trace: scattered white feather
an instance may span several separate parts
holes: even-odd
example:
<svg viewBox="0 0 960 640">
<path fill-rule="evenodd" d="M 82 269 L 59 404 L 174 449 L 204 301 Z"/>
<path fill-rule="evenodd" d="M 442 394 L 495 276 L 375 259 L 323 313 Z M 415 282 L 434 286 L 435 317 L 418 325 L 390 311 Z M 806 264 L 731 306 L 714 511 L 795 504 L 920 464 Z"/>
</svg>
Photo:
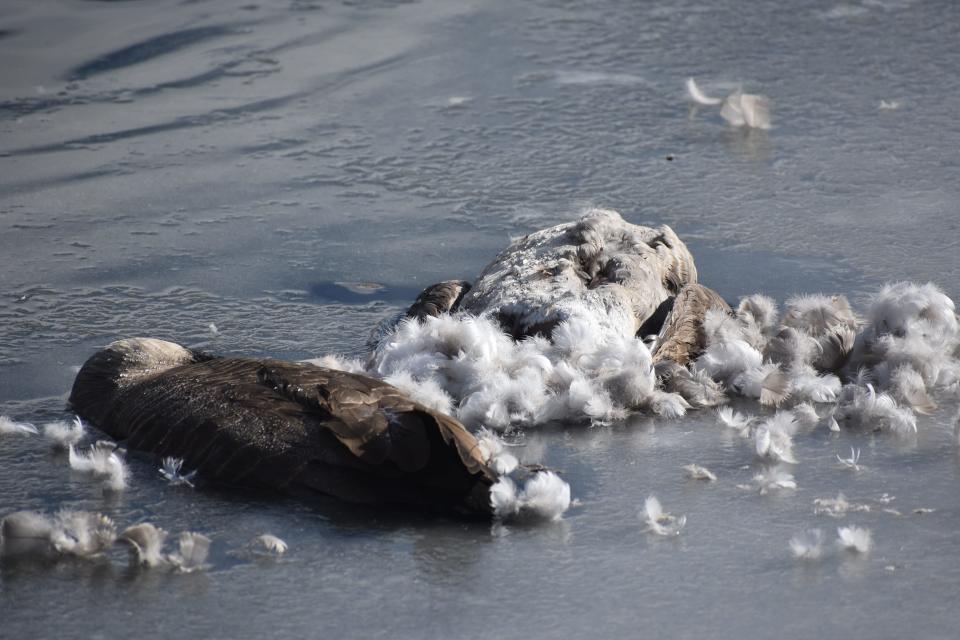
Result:
<svg viewBox="0 0 960 640">
<path fill-rule="evenodd" d="M 64 421 L 59 421 L 46 424 L 43 428 L 44 437 L 48 440 L 55 449 L 66 450 L 71 446 L 76 446 L 83 437 L 85 433 L 85 429 L 82 421 L 79 417 L 75 417 L 71 423 Z"/>
<path fill-rule="evenodd" d="M 797 461 L 793 454 L 793 445 L 792 436 L 795 432 L 798 425 L 792 411 L 778 411 L 770 418 L 757 427 L 755 434 L 755 444 L 756 452 L 759 457 L 771 460 L 775 462 L 783 462 L 796 465 Z"/>
<path fill-rule="evenodd" d="M 759 489 L 761 495 L 780 490 L 795 490 L 797 486 L 794 476 L 790 473 L 778 467 L 770 467 L 765 469 L 760 473 L 755 475 L 753 479 Z"/>
<path fill-rule="evenodd" d="M 913 510 L 913 513 L 920 515 L 924 515 L 935 512 L 937 510 L 930 508 L 920 507 Z"/>
<path fill-rule="evenodd" d="M 106 488 L 118 492 L 125 489 L 128 473 L 127 466 L 121 456 L 122 452 L 114 444 L 107 441 L 98 441 L 85 453 L 78 452 L 73 445 L 68 445 L 70 467 L 75 471 L 92 474 L 102 479 Z"/>
<path fill-rule="evenodd" d="M 6 416 L 0 416 L 0 435 L 11 435 L 15 434 L 20 435 L 38 434 L 37 428 L 32 424 L 15 421 Z"/>
<path fill-rule="evenodd" d="M 838 537 L 838 545 L 842 548 L 850 550 L 862 554 L 867 554 L 871 550 L 872 544 L 872 538 L 870 529 L 852 526 L 850 527 L 841 527 L 837 529 Z"/>
<path fill-rule="evenodd" d="M 719 421 L 726 427 L 734 430 L 743 437 L 748 437 L 753 418 L 734 411 L 731 407 L 722 407 L 716 411 Z"/>
<path fill-rule="evenodd" d="M 254 543 L 258 546 L 263 547 L 267 552 L 282 556 L 288 549 L 287 543 L 278 537 L 268 533 L 269 534 L 262 534 L 254 539 Z"/>
<path fill-rule="evenodd" d="M 814 500 L 814 511 L 815 515 L 827 515 L 834 518 L 841 518 L 850 512 L 869 512 L 871 509 L 870 505 L 851 503 L 846 499 L 843 493 L 838 493 L 837 498 L 818 498 Z"/>
<path fill-rule="evenodd" d="M 493 485 L 490 490 L 490 499 L 494 515 L 500 518 L 505 518 L 518 513 L 520 507 L 515 484 L 511 478 L 505 476 L 500 478 Z"/>
<path fill-rule="evenodd" d="M 58 553 L 80 557 L 89 557 L 100 555 L 112 545 L 116 539 L 116 528 L 111 519 L 105 515 L 81 511 L 63 510 L 56 515 L 50 540 L 54 550 Z"/>
<path fill-rule="evenodd" d="M 167 559 L 179 572 L 188 573 L 204 569 L 211 541 L 207 536 L 194 532 L 182 532 L 178 538 L 179 550 L 169 555 Z"/>
<path fill-rule="evenodd" d="M 645 502 L 643 514 L 644 520 L 647 526 L 646 530 L 661 536 L 674 536 L 679 535 L 686 523 L 686 516 L 674 516 L 664 512 L 660 501 L 654 496 L 649 496 Z"/>
<path fill-rule="evenodd" d="M 859 471 L 863 468 L 859 465 L 860 449 L 855 449 L 851 446 L 850 451 L 850 456 L 847 458 L 842 458 L 838 453 L 836 457 L 839 463 L 844 466 L 844 467 L 854 471 Z"/>
<path fill-rule="evenodd" d="M 164 457 L 162 460 L 162 466 L 158 472 L 173 486 L 184 486 L 194 487 L 193 481 L 197 473 L 196 470 L 186 473 L 182 473 L 181 470 L 184 460 L 180 458 L 170 457 Z"/>
<path fill-rule="evenodd" d="M 682 467 L 684 468 L 689 478 L 697 480 L 715 481 L 717 480 L 717 476 L 707 468 L 697 464 L 689 464 Z"/>
<path fill-rule="evenodd" d="M 570 486 L 552 471 L 537 472 L 525 483 L 524 488 L 518 499 L 521 513 L 525 513 L 548 520 L 559 520 L 570 505 Z"/>
<path fill-rule="evenodd" d="M 895 110 L 900 107 L 900 103 L 895 100 L 881 100 L 879 104 L 879 110 Z"/>
<path fill-rule="evenodd" d="M 815 528 L 796 535 L 789 541 L 790 548 L 795 558 L 803 560 L 817 560 L 822 556 L 823 548 L 823 533 L 820 529 Z"/>
<path fill-rule="evenodd" d="M 719 98 L 715 98 L 706 96 L 697 85 L 693 77 L 687 79 L 686 83 L 686 87 L 688 95 L 697 104 L 710 106 L 714 105 L 718 105 L 723 101 Z"/>
<path fill-rule="evenodd" d="M 731 125 L 735 127 L 745 127 L 764 129 L 770 129 L 770 111 L 769 100 L 764 96 L 744 93 L 738 89 L 724 99 L 721 109 L 721 117 Z"/>
<path fill-rule="evenodd" d="M 211 335 L 216 336 L 219 334 L 219 330 L 217 326 L 213 323 L 209 323 L 207 328 Z"/>
<path fill-rule="evenodd" d="M 163 553 L 163 547 L 168 535 L 166 531 L 149 523 L 141 523 L 127 528 L 120 534 L 118 541 L 130 546 L 131 558 L 135 564 L 148 567 L 154 567 L 166 565 L 169 561 Z"/>
</svg>

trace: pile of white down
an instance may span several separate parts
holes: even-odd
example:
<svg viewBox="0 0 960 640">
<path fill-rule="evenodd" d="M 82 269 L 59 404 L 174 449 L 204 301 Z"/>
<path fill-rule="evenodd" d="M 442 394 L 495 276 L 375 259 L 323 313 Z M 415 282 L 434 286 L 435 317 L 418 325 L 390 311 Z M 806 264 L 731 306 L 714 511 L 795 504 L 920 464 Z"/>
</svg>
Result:
<svg viewBox="0 0 960 640">
<path fill-rule="evenodd" d="M 492 318 L 445 315 L 404 321 L 377 346 L 364 371 L 381 378 L 410 394 L 416 401 L 454 416 L 469 426 L 483 425 L 501 431 L 517 424 L 540 424 L 552 421 L 586 419 L 598 424 L 622 418 L 630 411 L 640 409 L 671 417 L 683 415 L 688 405 L 679 395 L 658 390 L 650 350 L 640 339 L 602 332 L 597 325 L 574 317 L 553 329 L 552 341 L 536 336 L 515 343 Z"/>
</svg>

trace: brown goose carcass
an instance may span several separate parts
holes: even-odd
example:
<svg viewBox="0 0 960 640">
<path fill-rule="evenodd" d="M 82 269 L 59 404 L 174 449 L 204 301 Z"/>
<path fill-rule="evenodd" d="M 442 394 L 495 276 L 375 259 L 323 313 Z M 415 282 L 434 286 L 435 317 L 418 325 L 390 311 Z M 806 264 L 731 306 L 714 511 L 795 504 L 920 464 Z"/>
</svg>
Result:
<svg viewBox="0 0 960 640">
<path fill-rule="evenodd" d="M 69 400 L 76 413 L 130 448 L 184 459 L 184 469 L 197 470 L 202 478 L 229 485 L 271 488 L 297 495 L 320 493 L 359 503 L 390 503 L 478 514 L 491 514 L 490 490 L 497 477 L 487 465 L 477 440 L 457 420 L 413 402 L 393 386 L 372 378 L 306 364 L 274 360 L 212 357 L 163 340 L 137 338 L 114 342 L 91 357 L 78 374 Z"/>
</svg>

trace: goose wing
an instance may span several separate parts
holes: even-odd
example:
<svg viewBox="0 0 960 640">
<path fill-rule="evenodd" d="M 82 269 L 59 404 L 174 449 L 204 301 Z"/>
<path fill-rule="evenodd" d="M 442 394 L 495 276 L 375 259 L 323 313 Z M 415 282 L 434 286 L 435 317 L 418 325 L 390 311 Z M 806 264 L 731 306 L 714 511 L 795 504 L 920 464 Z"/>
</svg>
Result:
<svg viewBox="0 0 960 640">
<path fill-rule="evenodd" d="M 78 375 L 71 401 L 78 412 L 115 438 L 126 440 L 127 447 L 184 459 L 184 469 L 196 470 L 205 478 L 229 484 L 263 486 L 292 492 L 317 491 L 356 502 L 398 502 L 488 511 L 492 475 L 483 462 L 475 439 L 458 421 L 413 402 L 395 388 L 379 380 L 307 364 L 268 360 L 213 358 L 151 371 L 123 384 L 124 369 L 85 366 Z M 102 376 L 100 383 L 90 377 Z"/>
<path fill-rule="evenodd" d="M 685 365 L 699 356 L 706 347 L 705 338 L 702 328 L 706 312 L 711 309 L 721 309 L 731 314 L 730 306 L 714 291 L 700 284 L 685 284 L 678 293 L 658 335 L 657 344 L 653 357 L 655 364 L 665 360 L 671 360 L 681 365 Z"/>
</svg>

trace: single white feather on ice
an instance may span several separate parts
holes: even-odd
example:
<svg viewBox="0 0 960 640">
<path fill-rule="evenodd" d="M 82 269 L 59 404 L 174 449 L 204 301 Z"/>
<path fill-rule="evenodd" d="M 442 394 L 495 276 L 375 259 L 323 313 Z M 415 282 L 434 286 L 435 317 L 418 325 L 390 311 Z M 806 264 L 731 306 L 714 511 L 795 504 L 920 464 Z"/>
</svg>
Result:
<svg viewBox="0 0 960 640">
<path fill-rule="evenodd" d="M 172 486 L 179 486 L 183 485 L 191 487 L 194 487 L 193 480 L 197 473 L 196 470 L 186 473 L 182 473 L 181 470 L 184 460 L 180 458 L 170 457 L 164 457 L 162 460 L 162 466 L 159 470 L 160 474 L 169 481 Z"/>
<path fill-rule="evenodd" d="M 661 536 L 674 536 L 679 535 L 686 522 L 686 516 L 674 516 L 664 512 L 661 504 L 657 498 L 651 495 L 645 501 L 643 514 L 645 522 L 647 526 L 646 530 Z"/>
<path fill-rule="evenodd" d="M 203 569 L 207 558 L 211 541 L 207 536 L 194 532 L 182 532 L 179 537 L 179 550 L 168 556 L 169 562 L 175 566 L 178 571 L 188 573 Z"/>
<path fill-rule="evenodd" d="M 278 555 L 282 555 L 287 551 L 288 547 L 287 543 L 278 537 L 268 533 L 258 536 L 254 541 L 257 545 L 262 547 L 268 552 L 274 553 Z"/>
<path fill-rule="evenodd" d="M 854 471 L 860 471 L 861 469 L 858 463 L 860 456 L 860 449 L 855 449 L 851 446 L 850 451 L 850 458 L 841 458 L 839 454 L 836 455 L 838 461 L 845 467 Z"/>
<path fill-rule="evenodd" d="M 687 79 L 686 84 L 688 95 L 697 104 L 710 106 L 713 105 L 718 105 L 723 101 L 719 98 L 707 97 L 701 90 L 692 77 Z"/>
</svg>

